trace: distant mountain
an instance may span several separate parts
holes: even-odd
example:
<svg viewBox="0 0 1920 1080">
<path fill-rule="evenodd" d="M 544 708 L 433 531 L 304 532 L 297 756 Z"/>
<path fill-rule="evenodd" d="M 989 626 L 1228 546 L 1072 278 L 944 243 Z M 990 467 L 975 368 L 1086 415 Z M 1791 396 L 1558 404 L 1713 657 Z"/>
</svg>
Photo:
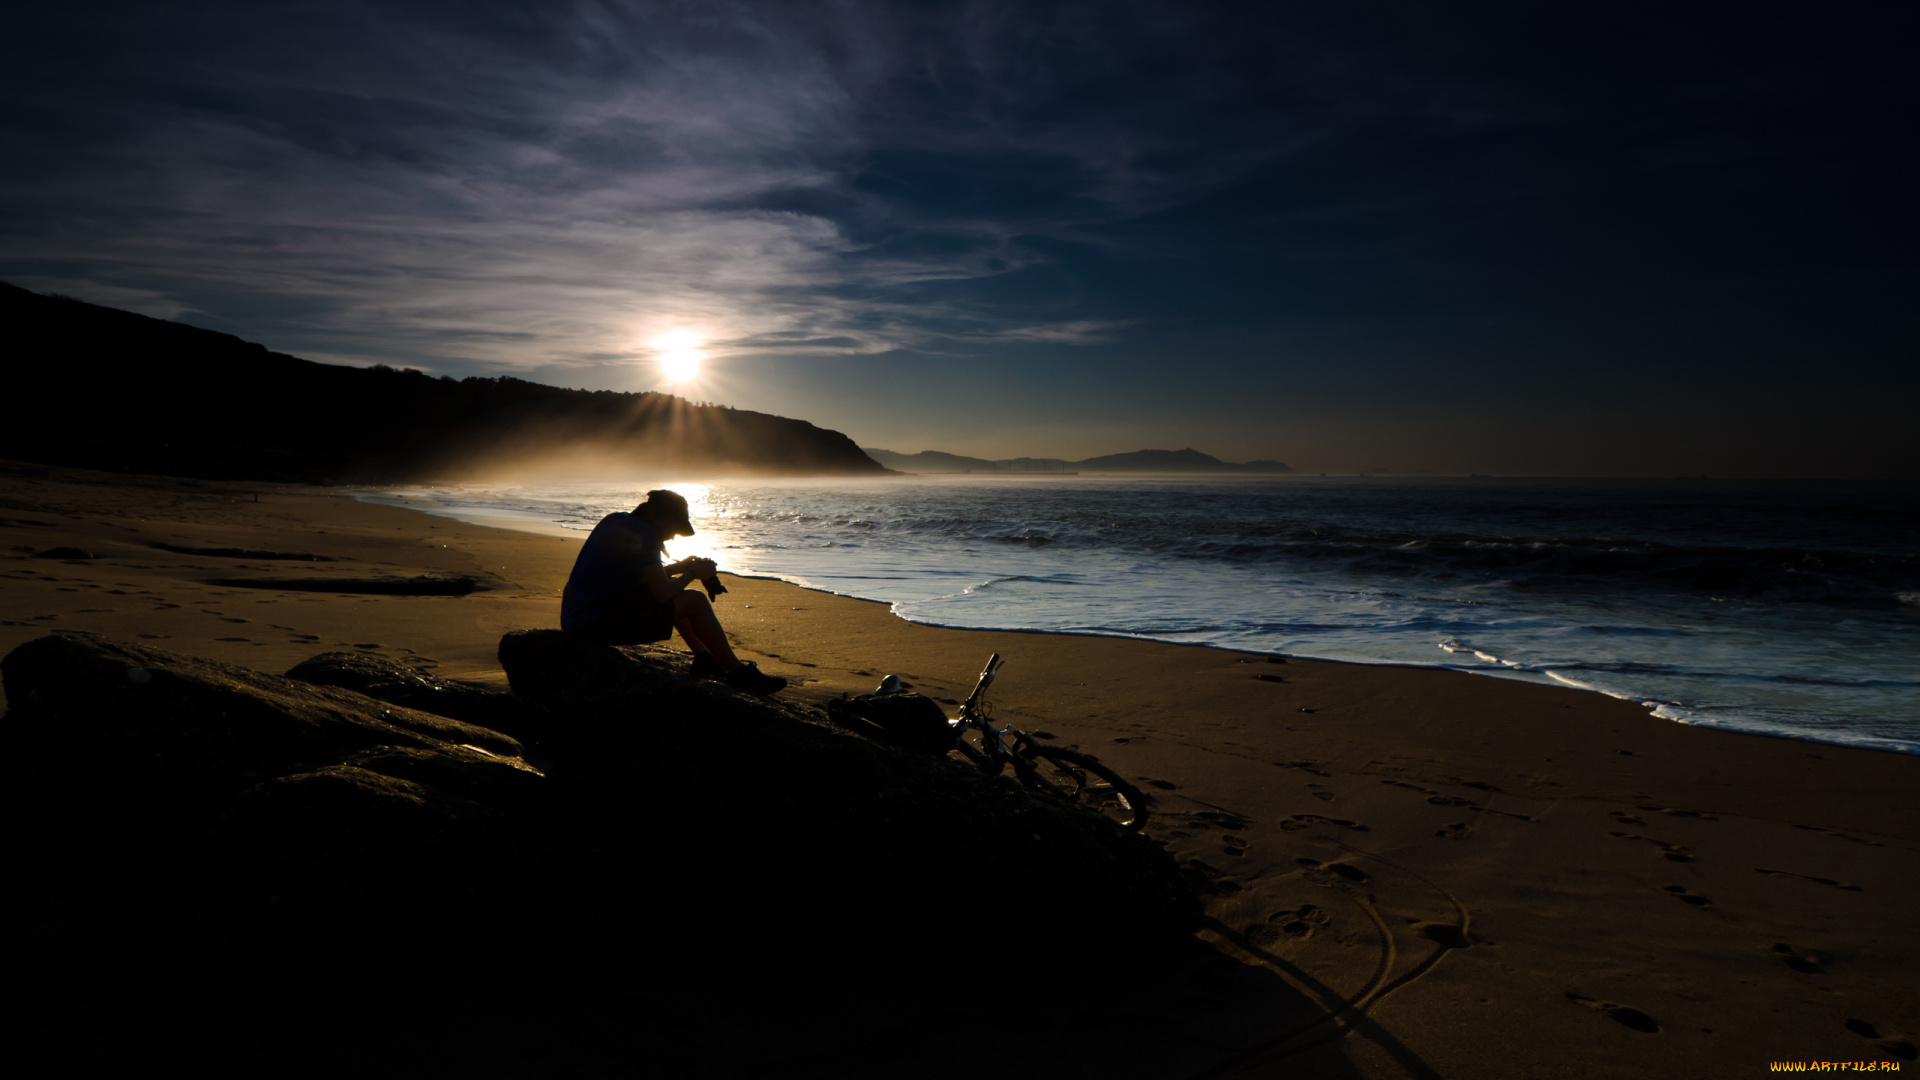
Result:
<svg viewBox="0 0 1920 1080">
<path fill-rule="evenodd" d="M 878 448 L 860 448 L 873 460 L 886 468 L 905 472 L 922 473 L 1006 472 L 1005 467 L 992 461 L 935 451 L 924 451 L 913 454 L 905 454 Z"/>
<path fill-rule="evenodd" d="M 208 478 L 346 482 L 449 478 L 508 470 L 613 475 L 659 470 L 699 475 L 742 473 L 801 475 L 886 473 L 845 435 L 798 420 L 687 401 L 670 395 L 563 389 L 506 377 L 455 380 L 379 366 L 364 369 L 310 362 L 215 332 L 59 297 L 43 296 L 0 282 L 0 315 L 12 346 L 0 419 L 0 458 Z"/>
<path fill-rule="evenodd" d="M 1207 454 L 1188 448 L 1177 451 L 1147 450 L 1102 456 L 1066 464 L 1068 468 L 1083 472 L 1213 472 L 1292 473 L 1293 469 L 1277 461 L 1263 460 L 1242 464 L 1227 463 Z"/>
<path fill-rule="evenodd" d="M 1146 450 L 1073 461 L 1061 459 L 1022 457 L 992 461 L 935 451 L 904 454 L 878 448 L 862 448 L 874 460 L 890 469 L 918 473 L 1006 472 L 1015 473 L 1112 472 L 1268 473 L 1273 474 L 1293 473 L 1293 469 L 1277 461 L 1261 460 L 1240 464 L 1229 463 L 1189 448 L 1178 451 Z"/>
</svg>

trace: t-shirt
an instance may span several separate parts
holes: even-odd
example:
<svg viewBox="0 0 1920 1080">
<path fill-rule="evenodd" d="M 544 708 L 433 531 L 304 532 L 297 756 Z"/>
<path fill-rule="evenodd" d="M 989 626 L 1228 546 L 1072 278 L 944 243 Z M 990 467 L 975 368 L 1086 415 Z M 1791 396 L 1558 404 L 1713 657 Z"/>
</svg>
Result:
<svg viewBox="0 0 1920 1080">
<path fill-rule="evenodd" d="M 616 598 L 640 588 L 641 574 L 647 566 L 661 564 L 662 544 L 658 531 L 645 519 L 627 511 L 607 515 L 596 525 L 577 556 L 563 598 L 561 625 L 565 631 L 586 632 L 611 615 Z"/>
</svg>

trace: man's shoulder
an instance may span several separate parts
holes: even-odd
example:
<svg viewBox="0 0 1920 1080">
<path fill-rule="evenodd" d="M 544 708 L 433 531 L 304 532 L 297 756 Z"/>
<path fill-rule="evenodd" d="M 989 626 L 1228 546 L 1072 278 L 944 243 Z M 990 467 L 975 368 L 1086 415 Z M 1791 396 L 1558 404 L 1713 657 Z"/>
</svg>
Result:
<svg viewBox="0 0 1920 1080">
<path fill-rule="evenodd" d="M 627 511 L 617 511 L 604 516 L 596 525 L 594 531 L 625 532 L 639 531 L 650 533 L 655 531 L 645 518 Z"/>
<path fill-rule="evenodd" d="M 647 549 L 657 548 L 661 543 L 657 530 L 645 518 L 630 512 L 621 511 L 607 515 L 594 527 L 593 534 L 602 538 L 603 542 L 611 540 L 622 545 L 638 545 Z"/>
</svg>

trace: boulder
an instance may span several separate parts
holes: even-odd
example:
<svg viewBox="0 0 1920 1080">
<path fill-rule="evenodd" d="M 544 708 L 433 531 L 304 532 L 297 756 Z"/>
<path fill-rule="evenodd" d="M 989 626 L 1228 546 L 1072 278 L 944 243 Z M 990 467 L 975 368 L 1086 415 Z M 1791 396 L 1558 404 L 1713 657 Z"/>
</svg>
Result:
<svg viewBox="0 0 1920 1080">
<path fill-rule="evenodd" d="M 0 795 L 0 811 L 20 828 L 10 854 L 18 877 L 32 886 L 16 890 L 16 915 L 37 929 L 22 962 L 36 968 L 142 963 L 163 971 L 195 955 L 210 936 L 250 949 L 249 968 L 266 956 L 332 946 L 350 928 L 382 941 L 402 925 L 504 920 L 527 906 L 521 882 L 539 879 L 549 857 L 546 777 L 520 757 L 520 743 L 497 732 L 359 695 L 81 633 L 60 633 L 25 643 L 0 661 L 9 707 L 4 723 L 9 748 L 23 767 Z"/>
<path fill-rule="evenodd" d="M 168 802 L 218 806 L 233 794 L 263 780 L 325 766 L 354 753 L 381 747 L 403 747 L 456 755 L 464 745 L 525 770 L 521 744 L 507 735 L 434 714 L 383 703 L 346 690 L 316 686 L 235 666 L 118 642 L 91 633 L 61 632 L 26 642 L 0 661 L 0 674 L 10 708 L 6 724 L 10 742 L 74 781 L 131 785 Z"/>
<path fill-rule="evenodd" d="M 277 951 L 346 948 L 370 960 L 383 951 L 398 960 L 437 960 L 453 949 L 469 948 L 474 934 L 510 939 L 550 876 L 550 844 L 529 822 L 460 793 L 362 766 L 382 763 L 363 755 L 360 764 L 342 764 L 266 781 L 238 794 L 207 836 L 193 910 L 214 939 L 245 951 L 271 941 Z M 412 771 L 439 772 L 458 780 L 458 761 L 418 767 L 436 756 L 419 751 L 396 751 Z"/>
<path fill-rule="evenodd" d="M 286 671 L 286 677 L 315 685 L 338 687 L 396 705 L 454 719 L 511 735 L 523 741 L 538 741 L 530 710 L 516 697 L 473 682 L 440 678 L 425 670 L 364 653 L 330 652 L 314 656 Z"/>
<path fill-rule="evenodd" d="M 1196 909 L 1193 891 L 1171 858 L 1155 844 L 1085 810 L 1032 794 L 1006 777 L 992 777 L 956 760 L 903 749 L 841 730 L 816 709 L 685 677 L 663 651 L 594 645 L 555 631 L 520 631 L 503 637 L 499 656 L 517 695 L 540 712 L 552 732 L 555 777 L 579 803 L 573 817 L 614 838 L 644 834 L 663 813 L 681 823 L 696 814 L 701 824 L 690 840 L 682 827 L 653 842 L 685 878 L 728 874 L 738 848 L 751 845 L 758 875 L 793 883 L 783 896 L 784 915 L 844 927 L 847 912 L 860 912 L 856 933 L 898 944 L 901 934 L 943 933 L 957 903 L 988 906 L 997 915 L 1070 936 L 1146 935 L 1185 927 Z"/>
</svg>

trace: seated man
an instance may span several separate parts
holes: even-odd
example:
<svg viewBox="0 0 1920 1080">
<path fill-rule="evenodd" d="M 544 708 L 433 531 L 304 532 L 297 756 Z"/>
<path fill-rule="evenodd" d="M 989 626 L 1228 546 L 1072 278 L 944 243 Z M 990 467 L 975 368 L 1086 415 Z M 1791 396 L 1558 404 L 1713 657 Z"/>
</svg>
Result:
<svg viewBox="0 0 1920 1080">
<path fill-rule="evenodd" d="M 661 563 L 665 538 L 694 535 L 685 499 L 671 490 L 649 490 L 646 500 L 631 513 L 615 512 L 598 522 L 578 555 L 562 597 L 562 630 L 608 644 L 631 644 L 666 640 L 677 627 L 693 655 L 692 672 L 758 693 L 771 694 L 785 688 L 786 679 L 761 673 L 755 664 L 738 661 L 706 596 L 687 588 L 692 582 L 715 575 L 716 565 L 709 559 L 687 559 L 666 568 Z"/>
</svg>

